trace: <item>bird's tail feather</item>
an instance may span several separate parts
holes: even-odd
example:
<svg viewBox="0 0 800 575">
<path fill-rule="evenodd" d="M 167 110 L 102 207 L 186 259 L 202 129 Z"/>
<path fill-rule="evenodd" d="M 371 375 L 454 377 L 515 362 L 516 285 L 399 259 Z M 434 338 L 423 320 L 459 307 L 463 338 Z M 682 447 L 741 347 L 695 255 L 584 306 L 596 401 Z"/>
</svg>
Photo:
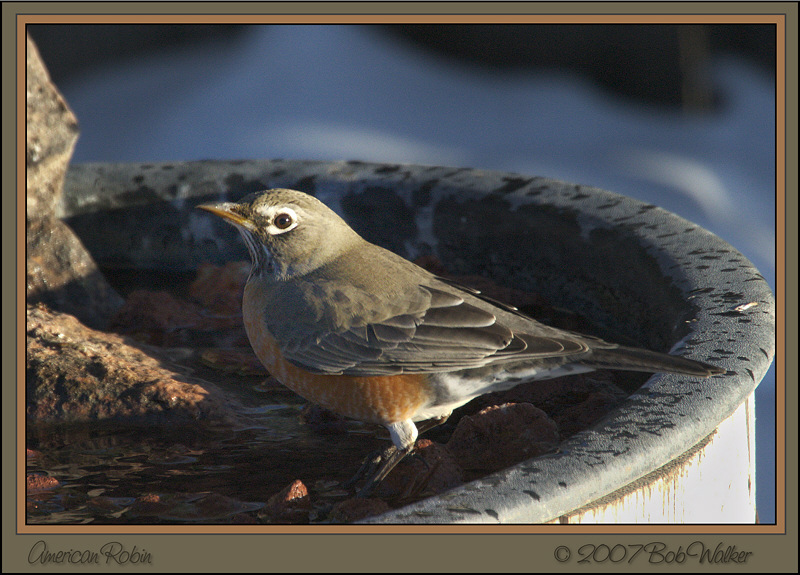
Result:
<svg viewBox="0 0 800 575">
<path fill-rule="evenodd" d="M 583 362 L 585 365 L 596 368 L 659 373 L 672 373 L 706 377 L 725 373 L 726 370 L 709 364 L 677 356 L 636 348 L 620 346 L 613 348 L 596 348 L 592 350 L 592 355 Z"/>
</svg>

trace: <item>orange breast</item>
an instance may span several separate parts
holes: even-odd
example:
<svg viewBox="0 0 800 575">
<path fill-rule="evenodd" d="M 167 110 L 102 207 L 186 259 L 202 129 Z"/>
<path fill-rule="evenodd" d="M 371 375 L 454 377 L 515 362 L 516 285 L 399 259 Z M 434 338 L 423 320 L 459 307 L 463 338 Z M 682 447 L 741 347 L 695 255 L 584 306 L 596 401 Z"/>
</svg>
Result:
<svg viewBox="0 0 800 575">
<path fill-rule="evenodd" d="M 313 374 L 294 365 L 283 358 L 279 346 L 262 321 L 264 310 L 264 302 L 255 283 L 249 281 L 245 289 L 243 307 L 244 324 L 251 344 L 257 356 L 264 365 L 280 382 L 308 400 L 347 417 L 373 423 L 384 424 L 402 421 L 411 418 L 428 401 L 429 395 L 425 374 L 405 374 L 389 376 L 371 376 L 323 375 Z"/>
</svg>

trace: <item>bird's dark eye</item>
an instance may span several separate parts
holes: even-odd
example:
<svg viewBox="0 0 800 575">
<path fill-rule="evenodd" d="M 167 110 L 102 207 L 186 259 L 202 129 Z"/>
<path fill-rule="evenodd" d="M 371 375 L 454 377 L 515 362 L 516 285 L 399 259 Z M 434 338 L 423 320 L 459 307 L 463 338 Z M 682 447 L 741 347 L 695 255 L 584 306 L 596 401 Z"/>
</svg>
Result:
<svg viewBox="0 0 800 575">
<path fill-rule="evenodd" d="M 285 213 L 279 213 L 274 217 L 273 222 L 274 226 L 281 230 L 284 230 L 290 227 L 294 221 L 292 215 Z"/>
</svg>

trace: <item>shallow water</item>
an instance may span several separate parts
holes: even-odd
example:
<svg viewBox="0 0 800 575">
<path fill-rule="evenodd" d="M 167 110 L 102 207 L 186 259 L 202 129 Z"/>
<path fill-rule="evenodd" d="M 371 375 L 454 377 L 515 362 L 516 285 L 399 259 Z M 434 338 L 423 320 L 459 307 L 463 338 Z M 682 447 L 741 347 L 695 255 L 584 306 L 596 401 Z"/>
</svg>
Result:
<svg viewBox="0 0 800 575">
<path fill-rule="evenodd" d="M 353 494 L 340 489 L 338 483 L 351 478 L 368 452 L 388 445 L 376 437 L 372 429 L 366 429 L 354 422 L 344 431 L 332 435 L 316 433 L 300 422 L 299 404 L 271 405 L 249 414 L 264 425 L 239 430 L 188 427 L 142 429 L 104 424 L 49 428 L 28 426 L 27 445 L 30 450 L 27 463 L 27 474 L 38 474 L 59 480 L 59 487 L 27 493 L 27 524 L 75 524 L 227 523 L 258 523 L 258 512 L 272 496 L 299 478 L 308 487 L 313 504 L 320 510 Z M 318 514 L 311 511 L 312 522 Z"/>
</svg>

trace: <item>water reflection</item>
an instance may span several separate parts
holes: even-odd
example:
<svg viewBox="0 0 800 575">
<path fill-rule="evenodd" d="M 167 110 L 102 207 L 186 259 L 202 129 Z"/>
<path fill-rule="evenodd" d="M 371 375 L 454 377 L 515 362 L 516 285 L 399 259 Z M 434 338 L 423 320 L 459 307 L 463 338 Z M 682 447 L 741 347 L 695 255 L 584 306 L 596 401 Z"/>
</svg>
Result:
<svg viewBox="0 0 800 575">
<path fill-rule="evenodd" d="M 315 505 L 326 506 L 349 495 L 337 486 L 349 478 L 369 451 L 383 447 L 385 443 L 353 422 L 335 437 L 317 434 L 301 422 L 298 406 L 271 406 L 251 410 L 250 416 L 261 416 L 262 425 L 237 430 L 192 427 L 161 429 L 124 428 L 101 425 L 55 428 L 31 427 L 28 431 L 28 476 L 40 475 L 44 487 L 29 491 L 27 499 L 28 524 L 147 523 L 197 522 L 204 523 L 251 523 L 270 498 L 299 478 L 312 491 Z"/>
</svg>

